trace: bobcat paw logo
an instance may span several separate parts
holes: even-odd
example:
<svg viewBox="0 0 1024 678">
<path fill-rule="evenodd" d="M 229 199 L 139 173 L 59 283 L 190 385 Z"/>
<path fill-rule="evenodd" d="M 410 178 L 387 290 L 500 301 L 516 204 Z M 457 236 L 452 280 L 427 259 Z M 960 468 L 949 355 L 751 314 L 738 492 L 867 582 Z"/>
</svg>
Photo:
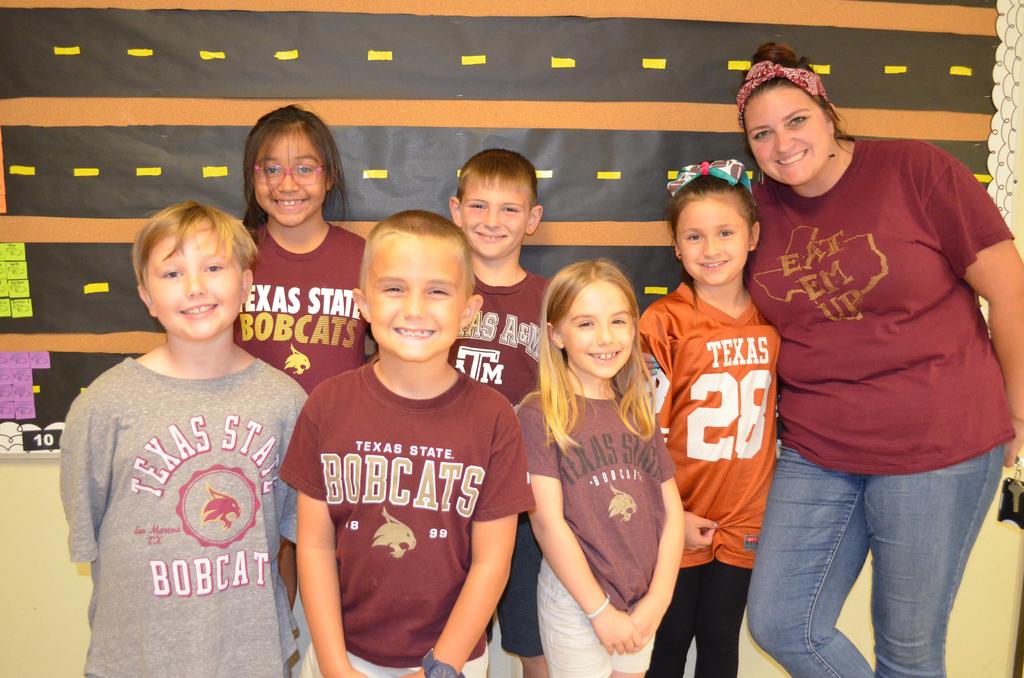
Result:
<svg viewBox="0 0 1024 678">
<path fill-rule="evenodd" d="M 609 518 L 616 518 L 623 522 L 628 522 L 637 510 L 637 505 L 635 501 L 629 494 L 620 491 L 609 484 L 614 495 L 609 505 Z"/>
<path fill-rule="evenodd" d="M 294 348 L 294 345 L 290 345 L 291 355 L 285 360 L 284 370 L 293 370 L 296 376 L 301 374 L 312 366 L 308 357 Z"/>
<path fill-rule="evenodd" d="M 221 521 L 225 530 L 230 529 L 233 521 L 241 516 L 242 509 L 236 499 L 231 496 L 218 491 L 212 488 L 207 483 L 206 490 L 211 498 L 207 501 L 202 510 L 201 524 L 205 524 L 210 522 Z"/>
<path fill-rule="evenodd" d="M 416 547 L 416 540 L 410 528 L 405 524 L 389 515 L 385 507 L 382 511 L 386 522 L 376 530 L 372 546 L 388 546 L 391 550 L 391 556 L 397 559 L 403 557 L 406 552 Z"/>
</svg>

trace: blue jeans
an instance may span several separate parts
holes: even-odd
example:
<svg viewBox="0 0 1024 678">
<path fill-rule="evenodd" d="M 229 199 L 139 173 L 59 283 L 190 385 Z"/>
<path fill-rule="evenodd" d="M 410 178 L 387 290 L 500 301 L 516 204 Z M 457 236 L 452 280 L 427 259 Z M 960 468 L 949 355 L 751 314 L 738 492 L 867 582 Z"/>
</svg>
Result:
<svg viewBox="0 0 1024 678">
<path fill-rule="evenodd" d="M 823 469 L 785 448 L 779 459 L 767 505 L 748 601 L 748 625 L 755 642 L 796 678 L 883 676 L 944 676 L 946 635 L 949 615 L 968 557 L 1001 475 L 1002 445 L 979 457 L 936 471 L 907 475 L 879 476 L 851 474 Z M 875 638 L 876 674 L 855 646 L 835 627 L 838 615 L 870 552 L 873 560 L 871 611 Z"/>
</svg>

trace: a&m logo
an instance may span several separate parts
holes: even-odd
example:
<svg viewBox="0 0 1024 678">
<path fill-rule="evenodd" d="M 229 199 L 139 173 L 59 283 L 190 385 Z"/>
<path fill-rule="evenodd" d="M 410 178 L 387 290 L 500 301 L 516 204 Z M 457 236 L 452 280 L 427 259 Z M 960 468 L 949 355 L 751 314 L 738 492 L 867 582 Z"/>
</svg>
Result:
<svg viewBox="0 0 1024 678">
<path fill-rule="evenodd" d="M 256 486 L 236 467 L 228 467 L 219 464 L 198 471 L 178 489 L 180 496 L 176 511 L 181 521 L 183 531 L 191 536 L 202 545 L 222 548 L 242 539 L 255 524 L 260 505 Z"/>
<path fill-rule="evenodd" d="M 799 226 L 793 230 L 787 252 L 778 258 L 778 268 L 754 275 L 754 280 L 771 298 L 787 303 L 798 302 L 801 295 L 831 321 L 858 320 L 862 318 L 861 306 L 865 297 L 889 273 L 887 257 L 876 245 L 873 233 L 847 237 L 842 230 L 827 238 L 818 238 L 819 229 L 808 226 Z"/>
<path fill-rule="evenodd" d="M 486 384 L 502 384 L 502 375 L 504 366 L 500 362 L 501 354 L 499 350 L 479 348 L 462 345 L 458 349 L 455 366 L 458 370 L 466 374 L 475 381 Z"/>
</svg>

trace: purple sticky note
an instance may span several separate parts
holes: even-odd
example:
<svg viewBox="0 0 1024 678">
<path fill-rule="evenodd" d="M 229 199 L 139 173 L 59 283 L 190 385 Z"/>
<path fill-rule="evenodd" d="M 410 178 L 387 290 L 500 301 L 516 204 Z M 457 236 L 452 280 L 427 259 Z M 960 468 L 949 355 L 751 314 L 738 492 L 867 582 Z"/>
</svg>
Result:
<svg viewBox="0 0 1024 678">
<path fill-rule="evenodd" d="M 11 366 L 14 367 L 27 368 L 31 367 L 29 352 L 11 352 Z"/>
<path fill-rule="evenodd" d="M 0 401 L 0 420 L 13 420 L 15 417 L 15 408 L 14 401 L 6 400 L 4 401 Z"/>
<path fill-rule="evenodd" d="M 29 384 L 16 384 L 12 386 L 15 400 L 21 400 L 34 399 L 33 386 L 30 382 Z"/>
<path fill-rule="evenodd" d="M 14 384 L 14 379 L 13 374 L 11 368 L 5 367 L 0 366 L 0 384 Z"/>
<path fill-rule="evenodd" d="M 0 384 L 0 400 L 14 400 L 14 385 L 10 384 Z"/>
<path fill-rule="evenodd" d="M 36 415 L 35 410 L 35 406 L 34 401 L 15 401 L 15 419 L 21 420 L 28 419 L 34 419 Z"/>
<path fill-rule="evenodd" d="M 10 366 L 11 356 L 11 352 L 0 352 L 0 367 L 6 366 Z"/>
<path fill-rule="evenodd" d="M 27 367 L 23 368 L 11 368 L 12 379 L 12 383 L 17 384 L 32 383 L 32 373 L 31 368 Z"/>
<path fill-rule="evenodd" d="M 30 352 L 30 364 L 33 369 L 48 369 L 51 367 L 50 360 L 50 356 L 49 352 L 44 351 L 40 352 Z"/>
</svg>

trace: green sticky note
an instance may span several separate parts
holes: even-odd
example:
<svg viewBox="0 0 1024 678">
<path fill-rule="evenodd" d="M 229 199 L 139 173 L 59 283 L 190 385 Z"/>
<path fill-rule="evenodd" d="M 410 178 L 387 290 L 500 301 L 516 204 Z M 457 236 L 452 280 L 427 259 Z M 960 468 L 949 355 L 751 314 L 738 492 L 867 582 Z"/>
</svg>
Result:
<svg viewBox="0 0 1024 678">
<path fill-rule="evenodd" d="M 11 317 L 11 306 L 10 299 L 6 298 L 0 298 L 0 318 L 7 317 Z"/>
<path fill-rule="evenodd" d="M 11 316 L 14 318 L 33 317 L 32 303 L 31 299 L 13 299 L 10 301 L 11 307 Z"/>
<path fill-rule="evenodd" d="M 0 259 L 7 261 L 25 261 L 25 243 L 9 242 L 4 243 L 0 243 Z"/>
<path fill-rule="evenodd" d="M 23 261 L 7 261 L 5 265 L 8 279 L 27 279 L 27 264 Z"/>
<path fill-rule="evenodd" d="M 9 292 L 9 296 L 13 298 L 25 298 L 30 296 L 29 280 L 8 280 Z"/>
<path fill-rule="evenodd" d="M 8 281 L 5 279 L 0 279 L 0 297 L 10 297 Z"/>
</svg>

